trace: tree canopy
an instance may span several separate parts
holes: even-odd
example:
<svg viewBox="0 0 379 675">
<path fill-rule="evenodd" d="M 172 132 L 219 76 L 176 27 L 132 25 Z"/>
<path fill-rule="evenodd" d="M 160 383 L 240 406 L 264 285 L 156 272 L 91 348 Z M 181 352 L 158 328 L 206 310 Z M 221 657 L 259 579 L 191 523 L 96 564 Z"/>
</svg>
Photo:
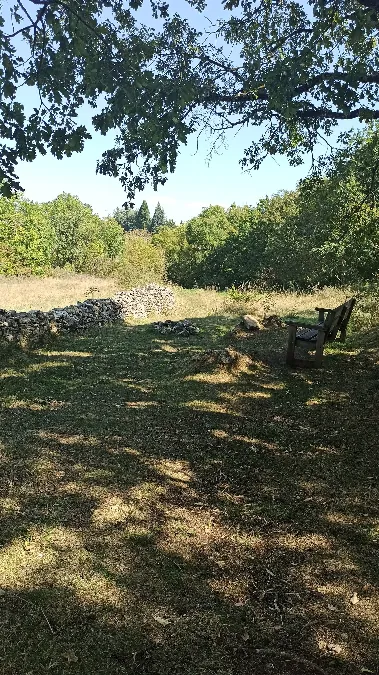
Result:
<svg viewBox="0 0 379 675">
<path fill-rule="evenodd" d="M 112 217 L 120 224 L 123 229 L 127 232 L 131 231 L 136 228 L 137 211 L 133 209 L 127 208 L 121 208 L 117 207 L 113 212 Z"/>
<path fill-rule="evenodd" d="M 134 229 L 137 229 L 146 231 L 150 231 L 151 223 L 151 217 L 148 205 L 144 199 L 137 213 L 135 220 L 135 224 Z"/>
<path fill-rule="evenodd" d="M 160 203 L 158 202 L 151 220 L 150 227 L 150 231 L 154 233 L 155 232 L 157 232 L 159 228 L 165 225 L 167 221 L 164 210 L 163 209 Z"/>
<path fill-rule="evenodd" d="M 311 289 L 316 286 L 365 283 L 376 283 L 379 266 L 379 146 L 378 142 L 379 126 L 376 122 L 365 131 L 347 135 L 342 146 L 326 162 L 322 160 L 317 173 L 299 182 L 296 190 L 277 194 L 260 200 L 255 207 L 233 205 L 226 210 L 219 206 L 207 207 L 199 216 L 176 228 L 163 228 L 152 238 L 165 251 L 169 278 L 176 283 L 189 287 L 194 285 L 228 287 L 252 284 L 267 288 Z"/>
<path fill-rule="evenodd" d="M 92 130 L 91 125 L 82 124 L 78 111 L 85 102 L 93 109 L 92 126 L 105 135 L 112 130 L 115 141 L 99 160 L 97 170 L 102 174 L 119 177 L 131 202 L 136 191 L 151 183 L 156 187 L 167 180 L 167 174 L 175 169 L 179 148 L 193 132 L 209 131 L 217 143 L 230 128 L 259 127 L 262 135 L 247 146 L 240 161 L 245 168 L 257 168 L 268 154 L 286 154 L 293 165 L 300 162 L 305 151 L 312 151 L 321 136 L 328 136 L 339 120 L 370 120 L 378 118 L 379 54 L 378 40 L 379 18 L 379 0 L 223 0 L 219 18 L 201 31 L 175 11 L 175 0 L 151 0 L 151 9 L 157 23 L 145 27 L 138 21 L 141 0 L 17 0 L 10 0 L 9 6 L 3 6 L 0 21 L 0 130 L 2 139 L 0 169 L 3 195 L 21 187 L 16 174 L 18 160 L 33 160 L 37 153 L 51 152 L 58 158 L 81 151 Z M 23 87 L 33 87 L 37 102 L 31 111 L 21 103 Z M 195 10 L 206 15 L 207 0 L 186 0 Z"/>
</svg>

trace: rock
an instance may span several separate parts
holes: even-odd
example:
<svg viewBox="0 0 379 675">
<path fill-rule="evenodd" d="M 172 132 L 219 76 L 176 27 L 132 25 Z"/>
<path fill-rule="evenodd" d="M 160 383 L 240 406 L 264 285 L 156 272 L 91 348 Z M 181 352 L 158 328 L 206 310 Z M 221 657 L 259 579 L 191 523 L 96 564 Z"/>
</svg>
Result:
<svg viewBox="0 0 379 675">
<path fill-rule="evenodd" d="M 257 331 L 261 329 L 261 326 L 258 320 L 254 317 L 250 315 L 245 315 L 243 318 L 242 323 L 246 330 L 251 331 Z"/>
<path fill-rule="evenodd" d="M 198 327 L 191 323 L 189 320 L 186 319 L 181 321 L 174 321 L 170 320 L 154 322 L 153 327 L 156 331 L 162 334 L 174 333 L 178 335 L 185 336 L 196 334 L 200 332 Z"/>
<path fill-rule="evenodd" d="M 160 286 L 156 284 L 149 284 L 144 287 L 138 287 L 125 291 L 120 292 L 115 295 L 113 299 L 119 306 L 122 317 L 132 316 L 135 318 L 145 318 L 150 314 L 154 313 L 158 314 L 166 312 L 172 309 L 175 304 L 175 297 L 171 288 Z"/>
</svg>

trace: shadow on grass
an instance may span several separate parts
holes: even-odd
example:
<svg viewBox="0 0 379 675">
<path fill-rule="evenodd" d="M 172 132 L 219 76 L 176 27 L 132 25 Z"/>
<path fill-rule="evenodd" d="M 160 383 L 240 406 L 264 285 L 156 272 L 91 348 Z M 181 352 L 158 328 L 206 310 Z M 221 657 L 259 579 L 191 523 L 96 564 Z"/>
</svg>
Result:
<svg viewBox="0 0 379 675">
<path fill-rule="evenodd" d="M 292 371 L 283 365 L 287 331 L 271 330 L 249 337 L 232 336 L 233 321 L 224 316 L 195 320 L 202 333 L 189 338 L 159 336 L 147 326 L 121 326 L 64 338 L 29 354 L 13 353 L 3 357 L 0 375 L 0 543 L 0 604 L 3 640 L 0 652 L 1 673 L 145 673 L 150 675 L 266 673 L 292 674 L 377 672 L 378 606 L 378 455 L 378 334 L 374 330 L 328 350 L 323 371 Z M 200 370 L 195 357 L 201 350 L 229 345 L 253 355 L 251 368 L 233 374 L 221 369 Z"/>
</svg>

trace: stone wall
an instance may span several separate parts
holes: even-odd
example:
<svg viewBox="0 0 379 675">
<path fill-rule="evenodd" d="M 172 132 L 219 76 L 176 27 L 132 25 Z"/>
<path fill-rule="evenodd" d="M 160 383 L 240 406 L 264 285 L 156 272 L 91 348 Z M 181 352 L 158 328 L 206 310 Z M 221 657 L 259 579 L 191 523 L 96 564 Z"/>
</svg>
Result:
<svg viewBox="0 0 379 675">
<path fill-rule="evenodd" d="M 58 308 L 45 312 L 35 310 L 27 312 L 20 312 L 0 309 L 0 343 L 10 343 L 22 345 L 33 344 L 40 342 L 52 335 L 68 331 L 82 330 L 93 327 L 111 324 L 129 316 L 136 318 L 143 318 L 152 313 L 161 314 L 172 309 L 175 303 L 174 292 L 169 288 L 150 284 L 145 286 L 118 293 L 112 298 L 106 299 L 91 299 L 63 308 Z"/>
</svg>

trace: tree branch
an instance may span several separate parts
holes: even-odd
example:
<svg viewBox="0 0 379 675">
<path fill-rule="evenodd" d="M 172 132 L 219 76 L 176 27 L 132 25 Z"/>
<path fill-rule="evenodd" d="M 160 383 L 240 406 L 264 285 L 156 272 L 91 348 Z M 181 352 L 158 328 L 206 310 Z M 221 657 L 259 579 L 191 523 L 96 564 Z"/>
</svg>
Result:
<svg viewBox="0 0 379 675">
<path fill-rule="evenodd" d="M 325 108 L 315 108 L 313 109 L 301 110 L 297 111 L 296 116 L 300 119 L 325 119 L 346 120 L 360 118 L 367 120 L 379 119 L 379 110 L 371 110 L 367 108 L 362 108 L 354 109 L 346 113 L 342 112 L 329 110 Z"/>
<path fill-rule="evenodd" d="M 320 73 L 312 78 L 306 83 L 295 88 L 294 93 L 296 95 L 308 92 L 309 90 L 323 82 L 334 81 L 340 80 L 349 83 L 353 79 L 354 75 L 347 73 L 337 72 L 332 72 Z M 373 73 L 371 74 L 367 74 L 359 75 L 358 83 L 365 84 L 379 84 L 379 73 Z"/>
<path fill-rule="evenodd" d="M 25 31 L 27 31 L 36 26 L 35 25 L 33 22 L 32 24 L 25 26 L 10 34 L 6 34 L 5 33 L 4 38 L 9 39 L 13 38 L 22 33 Z"/>
<path fill-rule="evenodd" d="M 266 88 L 263 85 L 254 91 L 240 91 L 233 94 L 220 94 L 215 93 L 205 97 L 202 100 L 203 103 L 233 103 L 254 102 L 258 100 L 262 100 L 267 101 L 269 98 L 269 94 Z"/>
<path fill-rule="evenodd" d="M 195 56 L 199 61 L 209 63 L 232 75 L 237 79 L 243 83 L 244 79 L 238 72 L 239 68 L 236 67 L 234 68 L 218 62 L 211 58 L 205 55 L 200 56 Z"/>
</svg>

